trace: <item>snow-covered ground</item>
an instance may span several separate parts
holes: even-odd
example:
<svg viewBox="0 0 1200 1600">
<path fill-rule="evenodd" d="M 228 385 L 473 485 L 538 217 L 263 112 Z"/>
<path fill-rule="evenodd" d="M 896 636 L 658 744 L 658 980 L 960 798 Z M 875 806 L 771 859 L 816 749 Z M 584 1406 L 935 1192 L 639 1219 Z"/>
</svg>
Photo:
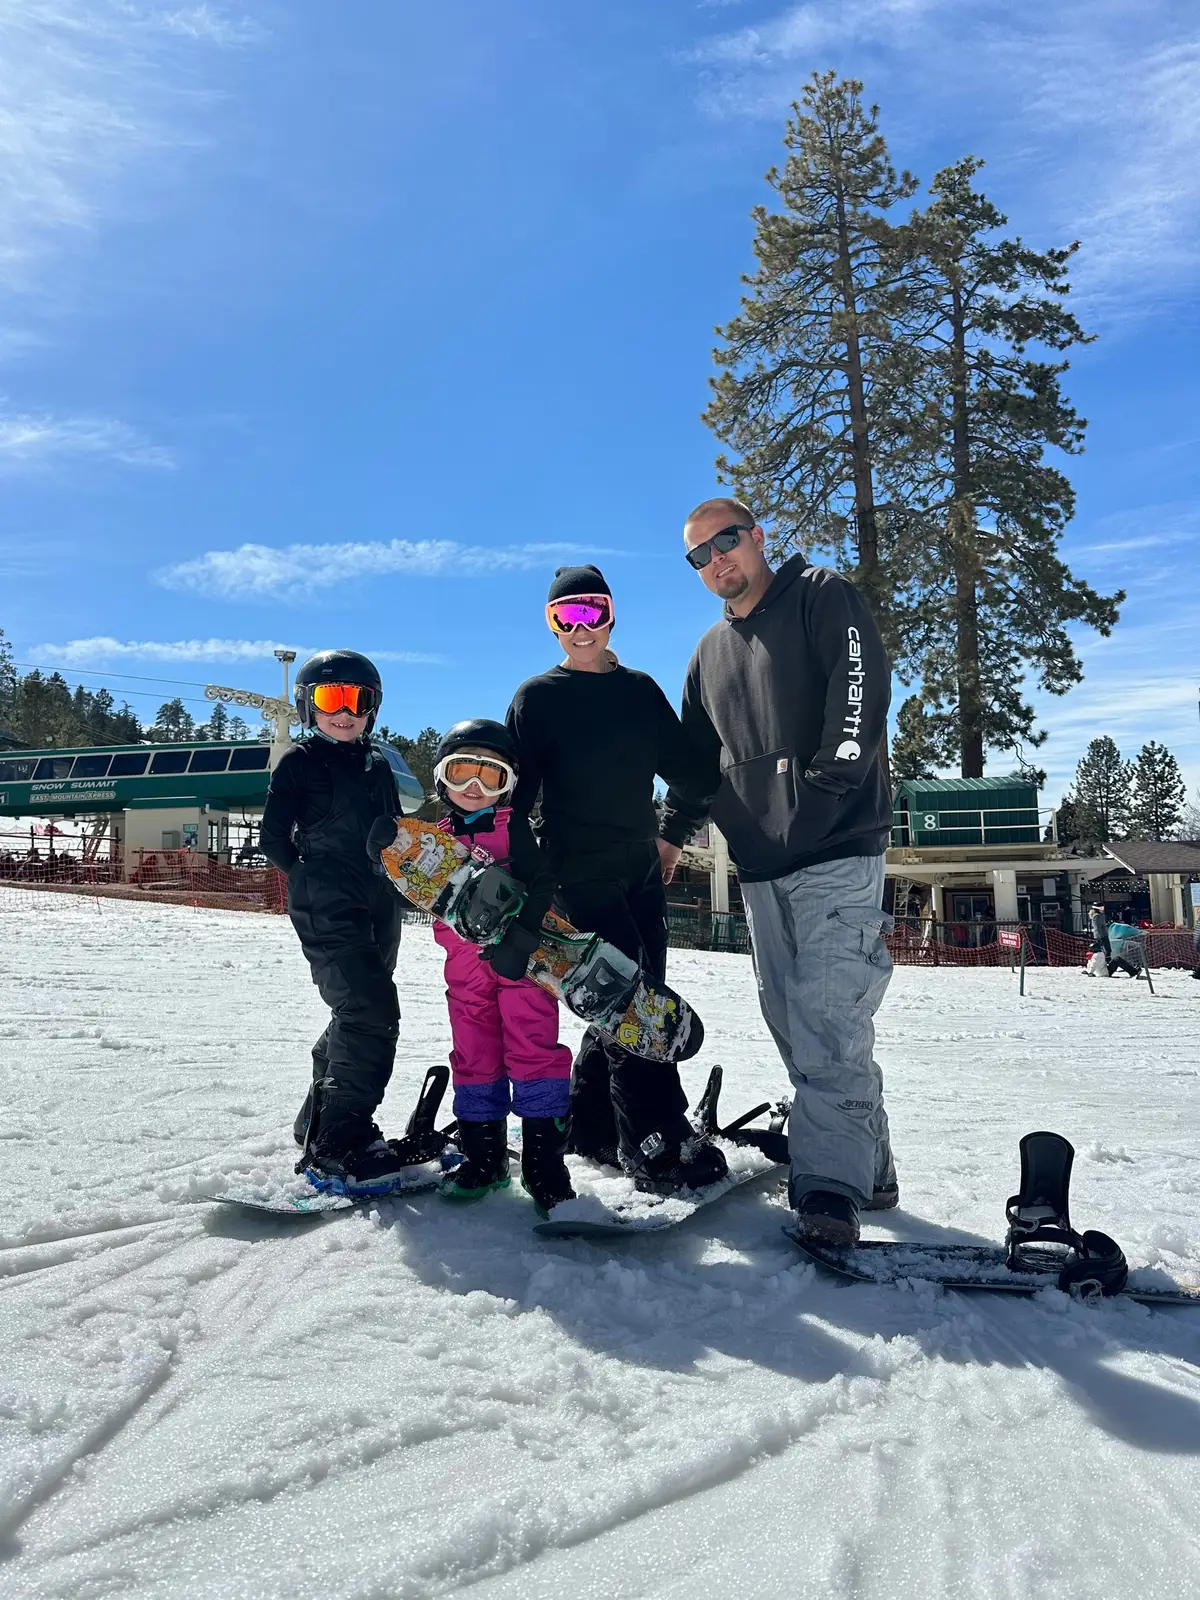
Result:
<svg viewBox="0 0 1200 1600">
<path fill-rule="evenodd" d="M 467 1589 L 482 1600 L 737 1595 L 857 1600 L 1176 1597 L 1200 1591 L 1200 1312 L 1114 1304 L 1091 1310 L 1050 1290 L 1031 1302 L 839 1284 L 799 1261 L 779 1232 L 785 1206 L 772 1178 L 751 1184 L 671 1232 L 604 1245 L 535 1240 L 532 1205 L 516 1190 L 463 1210 L 428 1195 L 318 1222 L 274 1222 L 206 1203 L 225 1175 L 291 1161 L 289 1130 L 323 1013 L 285 919 L 9 892 L 0 906 L 0 1130 L 5 1202 L 0 1224 L 0 1592 L 6 1596 L 339 1597 L 400 1600 Z M 1131 1257 L 1200 1280 L 1200 986 L 1185 973 L 1160 973 L 1155 986 L 1034 969 L 1023 1001 L 1008 973 L 900 969 L 879 1021 L 904 1209 L 887 1219 L 902 1237 L 996 1239 L 1017 1174 L 1017 1138 L 1033 1127 L 1059 1129 L 1076 1143 L 1075 1220 L 1113 1232 Z M 697 1091 L 711 1061 L 724 1062 L 728 1114 L 783 1088 L 758 1012 L 748 959 L 674 952 L 671 977 L 705 1014 L 709 1043 L 685 1079 Z M 426 1065 L 445 1058 L 448 1039 L 437 956 L 427 929 L 408 929 L 400 967 L 404 1020 L 397 1074 L 381 1120 L 397 1132 Z"/>
</svg>

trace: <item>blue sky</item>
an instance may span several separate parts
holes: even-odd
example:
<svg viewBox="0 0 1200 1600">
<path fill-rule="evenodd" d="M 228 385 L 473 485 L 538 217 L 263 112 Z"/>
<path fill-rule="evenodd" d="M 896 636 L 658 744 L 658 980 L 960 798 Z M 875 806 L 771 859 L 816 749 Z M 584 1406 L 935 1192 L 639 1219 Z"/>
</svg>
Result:
<svg viewBox="0 0 1200 1600">
<path fill-rule="evenodd" d="M 863 77 L 898 162 L 924 178 L 967 151 L 985 157 L 984 188 L 1035 245 L 1081 240 L 1075 310 L 1101 338 L 1075 356 L 1068 391 L 1090 423 L 1088 454 L 1070 465 L 1080 504 L 1065 546 L 1079 574 L 1130 597 L 1113 639 L 1082 638 L 1087 682 L 1045 709 L 1053 800 L 1091 736 L 1110 732 L 1128 754 L 1154 736 L 1176 750 L 1192 787 L 1200 782 L 1196 614 L 1200 21 L 1191 6 L 1119 0 L 822 0 L 790 6 L 747 0 L 615 0 L 584 7 L 553 0 L 439 0 L 439 5 L 8 0 L 0 35 L 0 619 L 20 659 L 125 690 L 146 718 L 173 689 L 213 681 L 276 691 L 272 645 L 353 644 L 379 656 L 388 688 L 384 721 L 405 731 L 503 711 L 515 684 L 557 659 L 541 615 L 547 579 L 561 561 L 599 560 L 616 591 L 618 653 L 678 694 L 691 646 L 716 613 L 680 556 L 681 516 L 714 488 L 714 442 L 701 423 L 715 325 L 735 311 L 764 170 L 778 158 L 786 109 L 814 67 Z"/>
</svg>

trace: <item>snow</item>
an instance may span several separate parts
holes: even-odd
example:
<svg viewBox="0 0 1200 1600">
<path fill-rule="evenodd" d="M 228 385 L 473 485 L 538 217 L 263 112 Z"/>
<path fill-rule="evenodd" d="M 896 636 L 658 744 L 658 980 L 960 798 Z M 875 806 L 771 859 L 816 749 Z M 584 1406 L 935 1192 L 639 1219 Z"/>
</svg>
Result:
<svg viewBox="0 0 1200 1600">
<path fill-rule="evenodd" d="M 237 1173 L 288 1173 L 292 1119 L 324 1015 L 285 919 L 14 892 L 0 898 L 0 1145 L 6 1180 L 0 1247 L 0 1588 L 6 1596 L 327 1597 L 402 1600 L 466 1590 L 481 1600 L 785 1595 L 802 1600 L 1175 1598 L 1200 1588 L 1200 1312 L 1117 1303 L 1093 1310 L 1050 1290 L 1027 1302 L 838 1282 L 802 1262 L 779 1232 L 787 1213 L 773 1176 L 754 1181 L 672 1230 L 609 1243 L 537 1239 L 519 1186 L 476 1207 L 450 1208 L 431 1193 L 299 1223 L 214 1206 L 205 1199 Z M 1007 972 L 898 969 L 878 1024 L 904 1203 L 879 1231 L 910 1239 L 996 1240 L 1016 1178 L 1019 1135 L 1049 1126 L 1075 1142 L 1074 1218 L 1117 1236 L 1131 1259 L 1200 1282 L 1200 1157 L 1196 1143 L 1200 988 L 1185 972 L 1156 973 L 1155 986 L 1034 968 L 1023 1000 Z M 694 1094 L 717 1059 L 724 1065 L 727 1115 L 783 1090 L 745 957 L 673 952 L 671 980 L 702 1009 L 709 1043 L 684 1076 Z M 399 970 L 404 1019 L 397 1071 L 381 1120 L 398 1132 L 426 1067 L 447 1054 L 439 959 L 427 929 L 408 929 Z"/>
</svg>

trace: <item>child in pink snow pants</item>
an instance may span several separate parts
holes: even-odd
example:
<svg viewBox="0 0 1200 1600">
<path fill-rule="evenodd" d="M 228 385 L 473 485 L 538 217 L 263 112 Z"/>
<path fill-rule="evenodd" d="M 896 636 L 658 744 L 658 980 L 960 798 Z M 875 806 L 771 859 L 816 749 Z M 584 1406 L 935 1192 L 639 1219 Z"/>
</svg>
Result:
<svg viewBox="0 0 1200 1600">
<path fill-rule="evenodd" d="M 480 847 L 527 886 L 528 896 L 520 918 L 510 925 L 500 943 L 482 948 L 463 939 L 444 923 L 435 923 L 434 936 L 445 952 L 445 976 L 453 1045 L 450 1057 L 460 1144 L 467 1159 L 442 1181 L 441 1193 L 447 1200 L 477 1200 L 509 1184 L 507 1122 L 509 1111 L 522 1119 L 522 1182 L 542 1214 L 573 1194 L 564 1158 L 572 1051 L 558 1042 L 559 1010 L 556 999 L 524 976 L 554 884 L 523 818 L 509 836 L 511 812 L 503 803 L 516 781 L 516 754 L 504 725 L 477 718 L 452 727 L 439 746 L 434 783 L 450 814 L 438 825 L 466 844 Z"/>
</svg>

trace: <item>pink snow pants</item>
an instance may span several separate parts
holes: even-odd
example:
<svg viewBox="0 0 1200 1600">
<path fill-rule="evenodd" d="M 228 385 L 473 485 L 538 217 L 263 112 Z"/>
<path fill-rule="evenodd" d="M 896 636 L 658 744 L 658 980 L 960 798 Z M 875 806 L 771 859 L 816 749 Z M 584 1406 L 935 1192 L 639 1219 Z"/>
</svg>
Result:
<svg viewBox="0 0 1200 1600">
<path fill-rule="evenodd" d="M 454 1114 L 463 1121 L 500 1121 L 510 1112 L 519 1117 L 565 1117 L 567 1111 L 572 1052 L 558 1041 L 558 1001 L 527 978 L 514 981 L 498 976 L 487 962 L 481 960 L 479 947 L 464 940 L 443 924 L 436 923 L 433 936 L 446 952 L 445 975 L 453 1045 L 450 1057 L 454 1089 Z"/>
</svg>

